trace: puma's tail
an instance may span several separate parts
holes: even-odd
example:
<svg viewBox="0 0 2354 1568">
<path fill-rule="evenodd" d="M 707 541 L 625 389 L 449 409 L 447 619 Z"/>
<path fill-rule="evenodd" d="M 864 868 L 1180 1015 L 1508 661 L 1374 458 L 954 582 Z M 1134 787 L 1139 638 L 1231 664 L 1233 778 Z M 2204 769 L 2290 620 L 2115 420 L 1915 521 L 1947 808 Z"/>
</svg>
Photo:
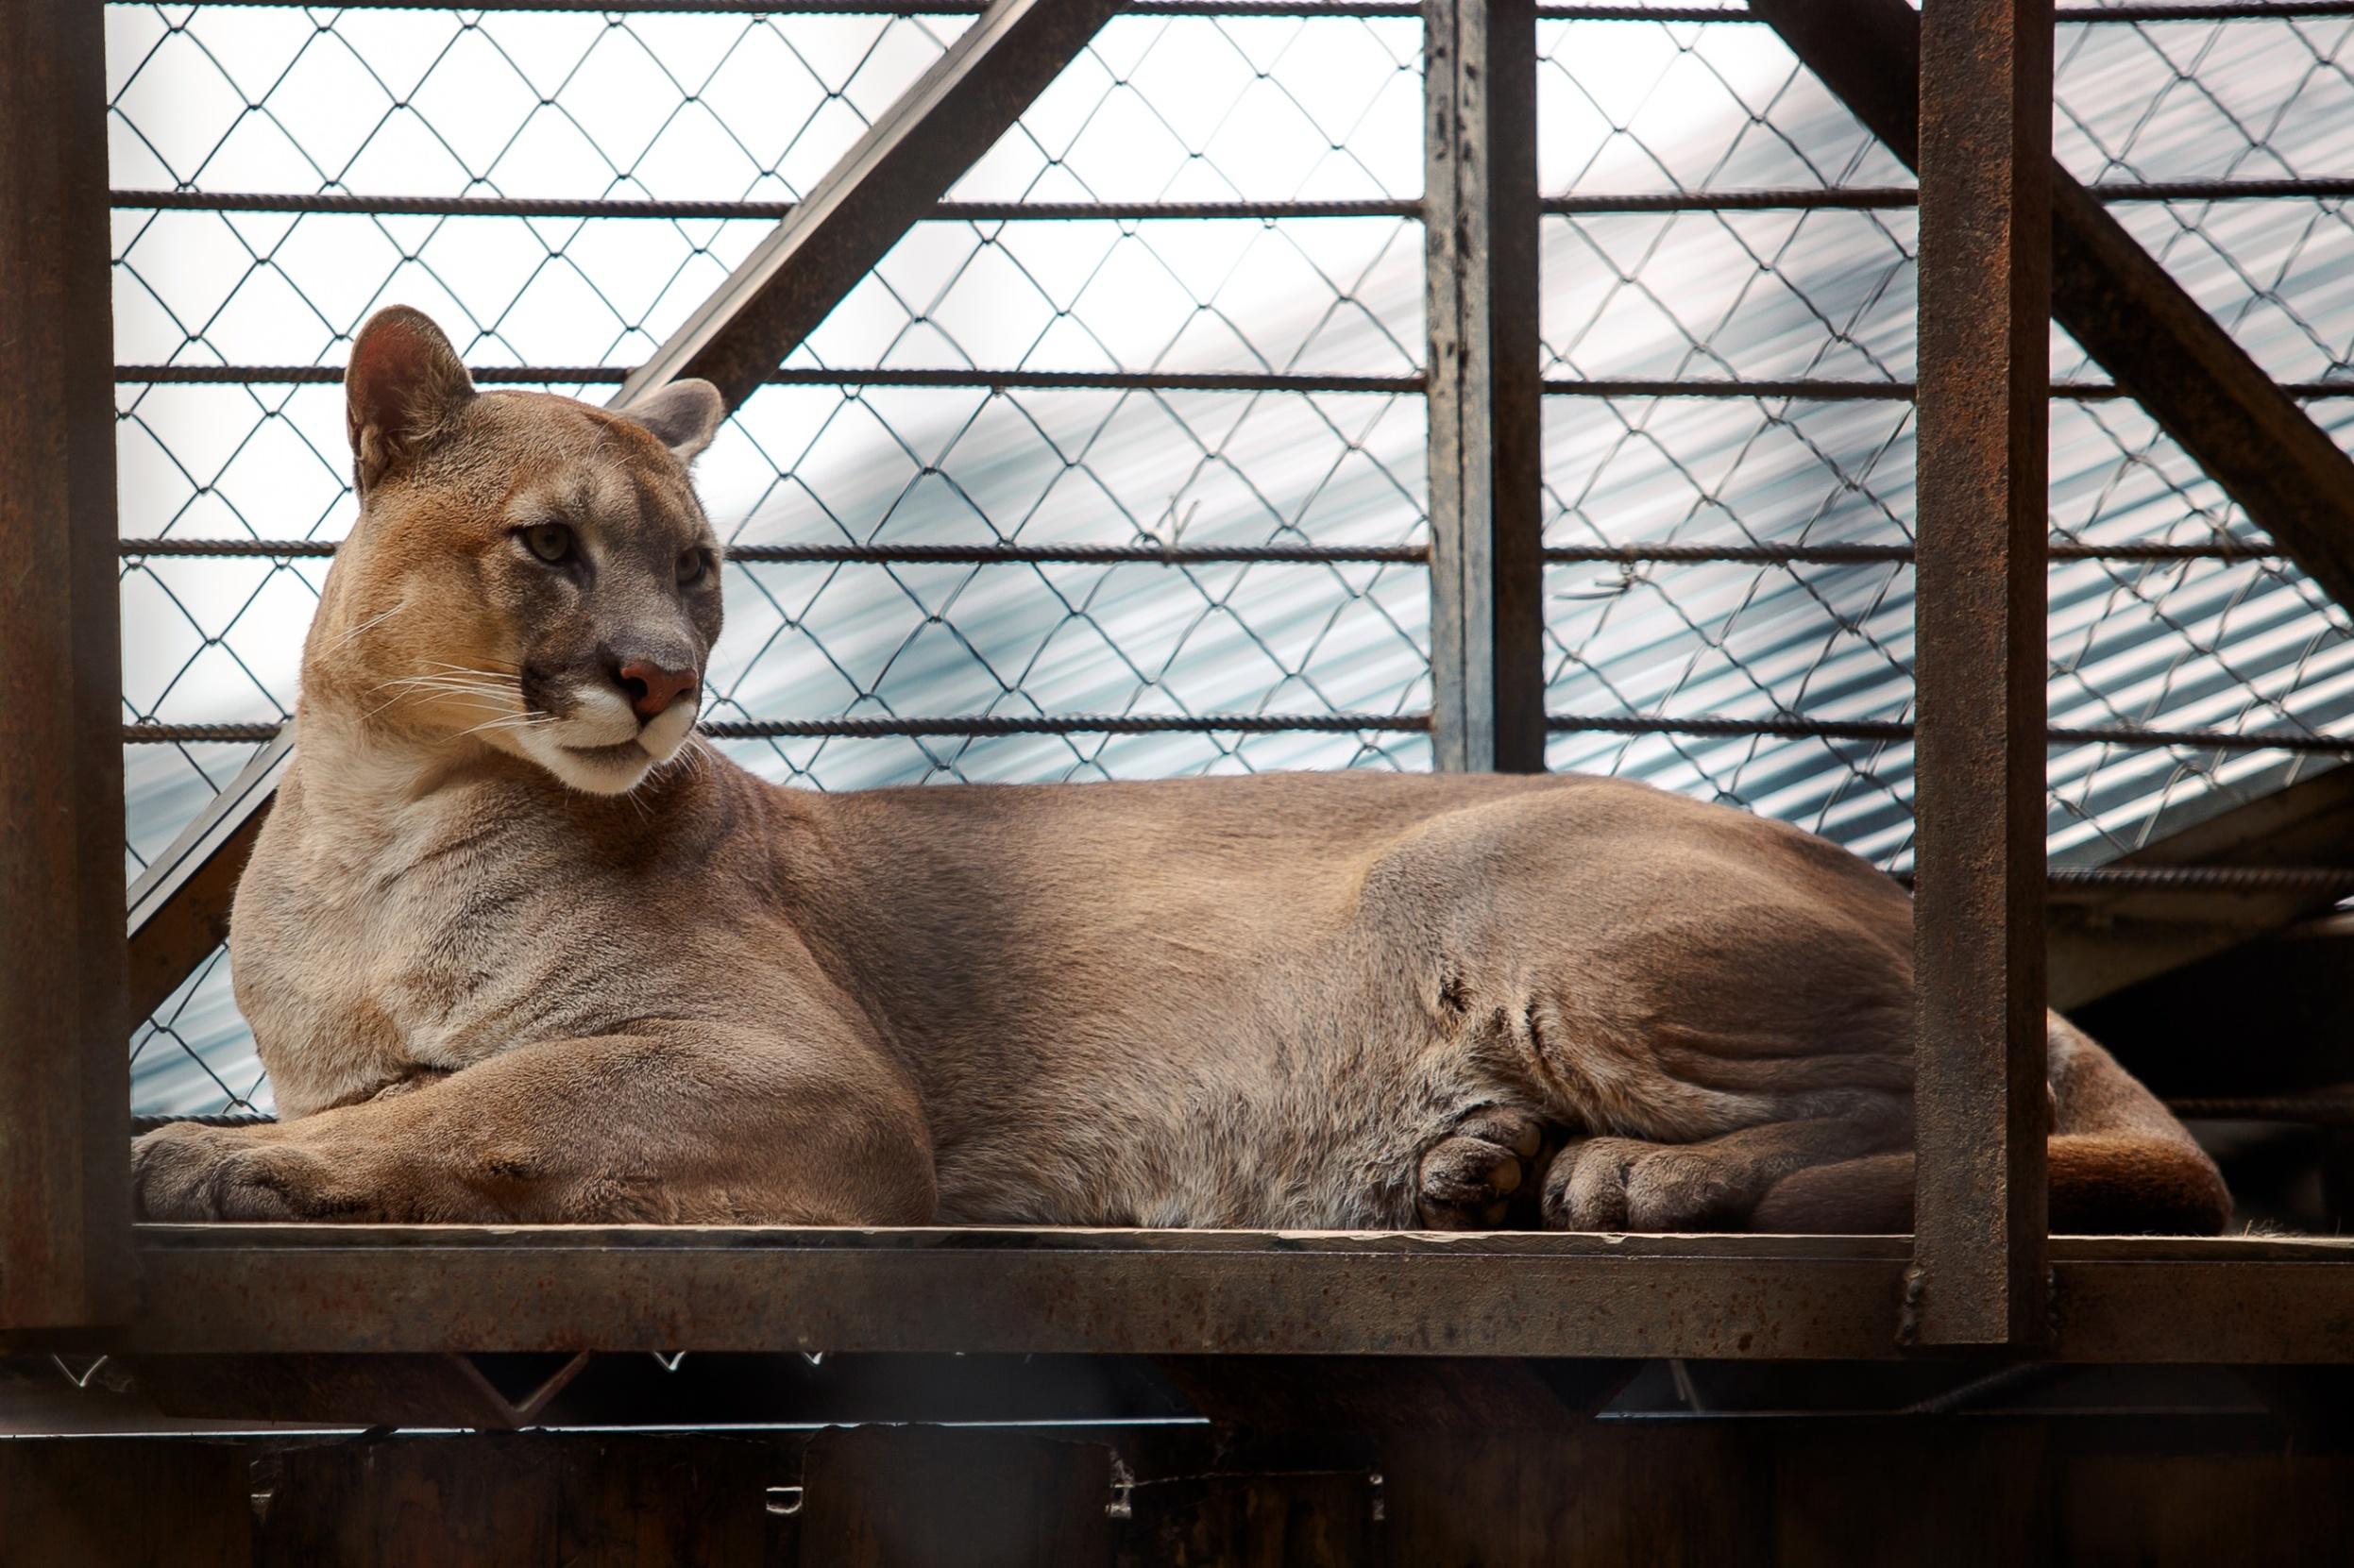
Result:
<svg viewBox="0 0 2354 1568">
<path fill-rule="evenodd" d="M 2054 1102 L 2054 1131 L 2048 1146 L 2050 1230 L 2058 1234 L 2219 1234 L 2231 1218 L 2230 1196 L 2216 1167 L 2178 1121 L 2100 1045 L 2054 1014 L 2049 1032 L 2050 1079 Z M 1801 1170 L 1771 1188 L 1750 1219 L 1750 1228 L 1760 1231 L 1831 1233 L 1900 1233 L 1912 1228 L 1914 1156 L 1904 1151 Z"/>
</svg>

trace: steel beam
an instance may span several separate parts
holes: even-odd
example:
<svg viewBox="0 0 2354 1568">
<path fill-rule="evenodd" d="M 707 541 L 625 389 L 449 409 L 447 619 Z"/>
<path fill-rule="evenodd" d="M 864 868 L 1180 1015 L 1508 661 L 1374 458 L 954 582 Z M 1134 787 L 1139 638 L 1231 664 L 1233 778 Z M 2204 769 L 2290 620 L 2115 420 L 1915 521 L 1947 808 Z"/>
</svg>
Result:
<svg viewBox="0 0 2354 1568">
<path fill-rule="evenodd" d="M 1634 1237 L 1516 1233 L 1381 1234 L 941 1228 L 798 1231 L 652 1227 L 405 1227 L 240 1224 L 139 1227 L 145 1307 L 129 1326 L 81 1340 L 127 1356 L 650 1350 L 1882 1359 L 1900 1358 L 1907 1243 L 1903 1237 Z M 2354 1361 L 2354 1241 L 2064 1238 L 2052 1242 L 2052 1267 L 2069 1307 L 2056 1339 L 2036 1353 L 2068 1361 Z"/>
<path fill-rule="evenodd" d="M 1008 127 L 1118 8 L 1117 0 L 997 0 L 861 138 L 681 329 L 624 379 L 611 405 L 621 409 L 683 377 L 713 380 L 732 410 L 741 404 L 915 222 L 932 214 L 940 196 Z M 269 805 L 292 740 L 280 738 L 255 760 L 264 775 L 253 788 L 253 767 L 167 851 L 168 870 L 144 885 L 131 912 L 130 960 L 138 998 L 151 1009 L 215 949 L 226 929 L 229 895 Z M 102 171 L 98 195 L 102 224 L 106 198 Z"/>
<path fill-rule="evenodd" d="M 2354 607 L 2354 463 L 2103 208 L 2098 194 L 2057 168 L 2051 172 L 2053 314 L 2233 500 L 2339 603 Z M 1750 10 L 1770 23 L 1803 62 L 1902 160 L 1918 170 L 1922 20 L 1905 0 L 1753 0 Z"/>
<path fill-rule="evenodd" d="M 12 692 L 8 742 L 0 747 L 0 817 L 8 839 L 0 858 L 0 1325 L 70 1324 L 110 1321 L 128 1310 L 129 1200 L 121 1128 L 127 1089 L 123 883 L 123 771 L 116 732 L 121 689 L 119 647 L 103 12 L 80 0 L 30 0 L 13 8 L 8 49 L 0 53 L 0 345 L 6 345 L 9 383 L 0 401 L 0 652 Z"/>
<path fill-rule="evenodd" d="M 2048 1114 L 2043 928 L 2048 422 L 2052 0 L 1928 0 L 1922 16 L 1916 695 L 1916 1336 L 1925 1343 L 2016 1343 L 2043 1336 Z"/>
<path fill-rule="evenodd" d="M 235 883 L 267 816 L 268 804 L 294 748 L 290 728 L 279 732 L 144 870 L 127 896 L 129 947 L 128 1016 L 133 1020 L 152 1014 L 199 964 L 226 941 Z"/>
<path fill-rule="evenodd" d="M 1544 767 L 1543 576 L 1540 520 L 1542 384 L 1539 367 L 1534 12 L 1531 0 L 1428 0 L 1425 6 L 1427 367 L 1434 763 L 1445 770 L 1541 771 Z"/>
<path fill-rule="evenodd" d="M 2286 927 L 2335 905 L 2344 888 L 2315 882 L 2184 892 L 2092 885 L 2055 902 L 2046 909 L 2050 1002 L 2066 1011 Z M 2265 868 L 2347 864 L 2354 838 L 2354 768 L 2339 767 L 2184 827 L 2112 863 L 2119 870 L 2149 870 L 2186 866 Z"/>
</svg>

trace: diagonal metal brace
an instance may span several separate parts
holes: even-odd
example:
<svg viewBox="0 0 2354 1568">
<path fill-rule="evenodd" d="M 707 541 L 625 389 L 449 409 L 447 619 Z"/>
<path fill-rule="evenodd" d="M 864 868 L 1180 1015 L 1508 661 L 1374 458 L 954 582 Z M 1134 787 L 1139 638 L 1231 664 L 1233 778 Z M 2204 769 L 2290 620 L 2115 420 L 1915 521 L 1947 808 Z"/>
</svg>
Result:
<svg viewBox="0 0 2354 1568">
<path fill-rule="evenodd" d="M 2052 314 L 2240 507 L 2340 604 L 2354 608 L 2354 463 L 2080 183 L 2054 168 Z M 1749 9 L 1769 23 L 1804 64 L 1906 165 L 1917 170 L 1921 16 L 1903 0 L 1753 0 Z"/>
<path fill-rule="evenodd" d="M 1117 0 L 997 0 L 886 113 L 692 316 L 625 383 L 614 401 L 620 408 L 679 378 L 697 377 L 714 381 L 732 409 L 741 404 L 799 342 L 998 139 L 1119 8 Z"/>
</svg>

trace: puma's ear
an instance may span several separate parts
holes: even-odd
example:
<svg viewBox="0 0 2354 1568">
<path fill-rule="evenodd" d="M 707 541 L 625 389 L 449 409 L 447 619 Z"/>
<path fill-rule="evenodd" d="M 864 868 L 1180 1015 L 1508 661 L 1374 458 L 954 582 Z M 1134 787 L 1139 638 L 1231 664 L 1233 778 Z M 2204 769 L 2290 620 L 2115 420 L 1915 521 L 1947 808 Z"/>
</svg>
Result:
<svg viewBox="0 0 2354 1568">
<path fill-rule="evenodd" d="M 727 411 L 717 388 L 709 381 L 698 379 L 678 379 L 617 413 L 650 430 L 684 463 L 689 462 L 710 444 Z"/>
<path fill-rule="evenodd" d="M 410 307 L 395 306 L 378 312 L 364 324 L 353 345 L 346 372 L 347 427 L 359 486 L 363 494 L 389 472 L 448 432 L 476 393 L 469 375 L 444 334 L 429 317 Z"/>
</svg>

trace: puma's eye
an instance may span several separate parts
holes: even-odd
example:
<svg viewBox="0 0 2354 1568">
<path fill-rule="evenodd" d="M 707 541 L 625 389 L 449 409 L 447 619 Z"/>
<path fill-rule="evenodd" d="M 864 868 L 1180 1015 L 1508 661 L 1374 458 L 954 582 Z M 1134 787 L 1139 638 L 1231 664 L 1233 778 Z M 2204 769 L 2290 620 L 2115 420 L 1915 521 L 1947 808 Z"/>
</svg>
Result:
<svg viewBox="0 0 2354 1568">
<path fill-rule="evenodd" d="M 676 581 L 680 586 L 689 586 L 701 581 L 707 568 L 705 553 L 700 548 L 690 548 L 681 552 L 676 562 Z"/>
<path fill-rule="evenodd" d="M 574 538 L 571 529 L 560 523 L 545 523 L 524 530 L 525 540 L 532 551 L 541 560 L 551 565 L 562 563 L 573 553 Z"/>
</svg>

